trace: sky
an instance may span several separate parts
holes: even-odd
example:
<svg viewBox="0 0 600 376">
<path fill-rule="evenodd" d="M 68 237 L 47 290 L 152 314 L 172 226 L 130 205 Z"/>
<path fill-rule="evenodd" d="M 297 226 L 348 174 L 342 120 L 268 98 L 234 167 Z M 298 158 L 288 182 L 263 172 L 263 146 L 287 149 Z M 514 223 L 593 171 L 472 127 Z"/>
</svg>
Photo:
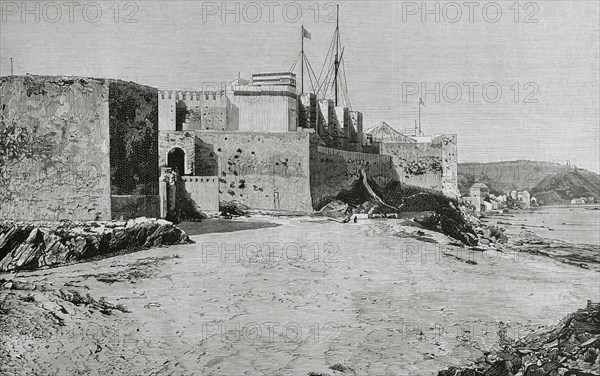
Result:
<svg viewBox="0 0 600 376">
<path fill-rule="evenodd" d="M 363 112 L 365 129 L 383 120 L 397 129 L 413 127 L 419 116 L 419 96 L 426 104 L 421 107 L 421 124 L 425 134 L 456 133 L 459 141 L 459 162 L 484 162 L 522 159 L 566 162 L 600 173 L 600 2 L 596 0 L 530 1 L 339 1 L 339 17 L 348 92 L 352 109 Z M 124 79 L 165 89 L 207 89 L 253 73 L 289 70 L 300 51 L 301 24 L 311 33 L 311 40 L 305 39 L 305 53 L 318 75 L 335 29 L 335 7 L 333 2 L 233 1 L 19 1 L 0 0 L 0 75 L 10 75 L 10 57 L 14 59 L 14 74 L 73 75 Z"/>
</svg>

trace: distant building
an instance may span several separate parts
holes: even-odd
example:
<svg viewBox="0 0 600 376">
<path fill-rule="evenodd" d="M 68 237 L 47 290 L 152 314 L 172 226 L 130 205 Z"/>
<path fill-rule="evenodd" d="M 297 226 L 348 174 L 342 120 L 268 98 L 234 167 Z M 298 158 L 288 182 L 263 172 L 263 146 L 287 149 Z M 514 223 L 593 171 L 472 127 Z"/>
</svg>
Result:
<svg viewBox="0 0 600 376">
<path fill-rule="evenodd" d="M 513 200 L 517 200 L 518 199 L 518 195 L 516 190 L 514 190 L 510 192 L 510 196 Z"/>
<path fill-rule="evenodd" d="M 577 204 L 579 205 L 584 204 L 586 203 L 585 199 L 580 198 L 576 198 L 571 200 L 571 204 Z"/>
<path fill-rule="evenodd" d="M 382 121 L 365 131 L 365 134 L 371 135 L 373 141 L 380 142 L 399 142 L 414 143 L 418 142 L 415 139 L 397 131 L 393 128 L 386 122 Z M 431 138 L 426 142 L 431 142 Z"/>
<path fill-rule="evenodd" d="M 519 192 L 518 194 L 519 198 L 527 207 L 530 205 L 531 201 L 531 197 L 530 193 L 526 190 L 522 192 Z"/>
<path fill-rule="evenodd" d="M 259 86 L 267 85 L 268 86 L 275 86 L 279 85 L 296 87 L 296 75 L 291 72 L 285 72 L 281 73 L 260 73 L 252 75 L 252 85 Z"/>
<path fill-rule="evenodd" d="M 475 208 L 476 211 L 485 211 L 487 210 L 485 202 L 485 199 L 489 198 L 490 194 L 489 193 L 489 188 L 485 184 L 481 183 L 476 183 L 471 186 L 470 191 L 471 202 Z M 491 209 L 491 202 L 490 204 L 490 211 Z"/>
<path fill-rule="evenodd" d="M 483 201 L 484 210 L 482 211 L 491 211 L 495 209 L 498 209 L 497 204 L 496 202 L 494 206 L 494 203 L 487 201 Z"/>
</svg>

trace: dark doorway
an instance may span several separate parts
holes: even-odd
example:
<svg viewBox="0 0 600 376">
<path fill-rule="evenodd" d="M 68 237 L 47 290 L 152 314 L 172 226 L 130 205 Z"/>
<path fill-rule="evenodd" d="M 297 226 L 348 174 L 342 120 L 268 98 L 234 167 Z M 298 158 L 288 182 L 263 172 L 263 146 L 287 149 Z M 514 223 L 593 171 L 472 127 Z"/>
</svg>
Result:
<svg viewBox="0 0 600 376">
<path fill-rule="evenodd" d="M 180 147 L 176 147 L 171 149 L 168 154 L 167 165 L 180 174 L 178 175 L 184 175 L 185 171 L 184 167 L 185 165 L 185 153 Z"/>
</svg>

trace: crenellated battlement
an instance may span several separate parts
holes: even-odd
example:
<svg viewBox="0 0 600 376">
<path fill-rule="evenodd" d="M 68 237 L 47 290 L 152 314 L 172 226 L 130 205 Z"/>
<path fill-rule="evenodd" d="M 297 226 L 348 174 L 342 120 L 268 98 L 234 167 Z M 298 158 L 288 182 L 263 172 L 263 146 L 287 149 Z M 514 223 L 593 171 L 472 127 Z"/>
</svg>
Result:
<svg viewBox="0 0 600 376">
<path fill-rule="evenodd" d="M 189 91 L 167 90 L 158 90 L 159 99 L 164 100 L 179 100 L 192 101 L 209 100 L 213 100 L 222 99 L 225 95 L 225 90 L 211 91 Z"/>
</svg>

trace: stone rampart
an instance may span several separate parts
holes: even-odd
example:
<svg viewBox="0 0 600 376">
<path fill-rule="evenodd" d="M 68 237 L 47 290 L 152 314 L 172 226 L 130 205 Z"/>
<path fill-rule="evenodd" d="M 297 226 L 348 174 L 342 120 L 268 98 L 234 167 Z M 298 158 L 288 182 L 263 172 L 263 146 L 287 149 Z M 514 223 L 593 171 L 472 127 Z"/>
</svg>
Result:
<svg viewBox="0 0 600 376">
<path fill-rule="evenodd" d="M 252 208 L 259 209 L 298 211 L 312 212 L 309 179 L 309 133 L 299 132 L 276 133 L 266 132 L 225 132 L 197 131 L 195 152 L 196 160 L 194 176 L 219 176 L 219 201 L 236 200 Z"/>
<path fill-rule="evenodd" d="M 111 218 L 110 197 L 111 193 L 109 159 L 109 86 L 106 80 L 69 77 L 27 76 L 0 77 L 0 218 L 31 220 L 59 220 L 63 219 L 80 220 L 107 220 Z"/>
<path fill-rule="evenodd" d="M 312 202 L 314 209 L 318 210 L 336 197 L 342 192 L 349 190 L 354 182 L 361 178 L 360 171 L 364 170 L 368 178 L 373 180 L 380 186 L 384 186 L 398 178 L 392 163 L 392 157 L 385 155 L 380 155 L 348 151 L 319 146 L 311 145 L 310 152 L 310 177 Z"/>
</svg>

